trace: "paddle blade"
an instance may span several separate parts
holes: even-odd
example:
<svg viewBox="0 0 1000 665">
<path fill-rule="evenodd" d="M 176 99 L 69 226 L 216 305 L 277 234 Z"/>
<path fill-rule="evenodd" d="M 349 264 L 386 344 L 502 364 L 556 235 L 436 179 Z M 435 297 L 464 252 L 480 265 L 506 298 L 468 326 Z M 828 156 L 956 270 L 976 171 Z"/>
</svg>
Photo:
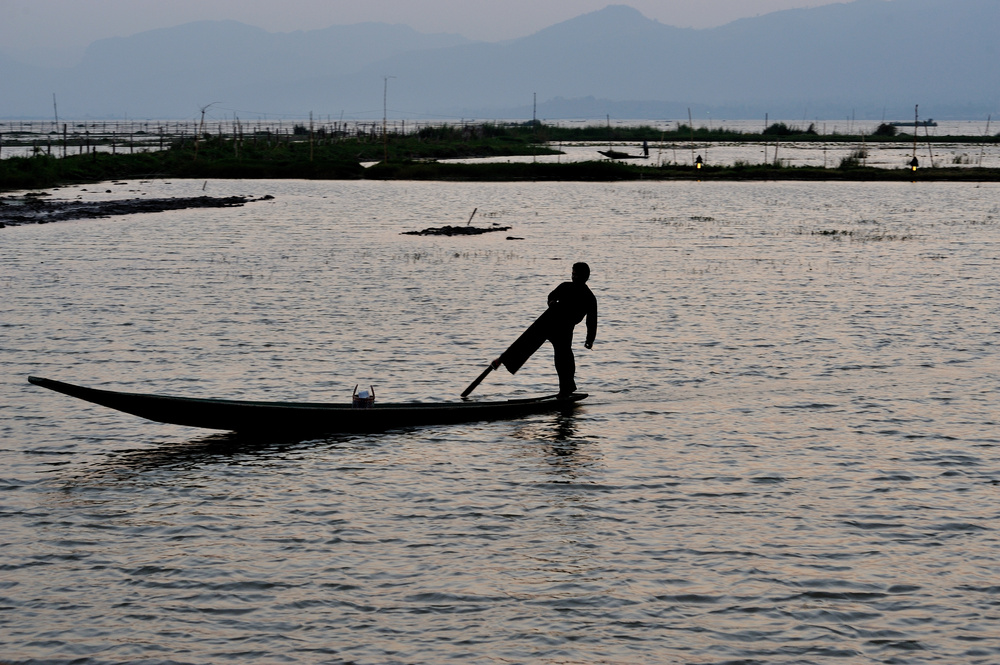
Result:
<svg viewBox="0 0 1000 665">
<path fill-rule="evenodd" d="M 488 366 L 466 389 L 461 393 L 461 397 L 464 398 L 468 396 L 486 377 L 495 368 L 491 365 Z"/>
</svg>

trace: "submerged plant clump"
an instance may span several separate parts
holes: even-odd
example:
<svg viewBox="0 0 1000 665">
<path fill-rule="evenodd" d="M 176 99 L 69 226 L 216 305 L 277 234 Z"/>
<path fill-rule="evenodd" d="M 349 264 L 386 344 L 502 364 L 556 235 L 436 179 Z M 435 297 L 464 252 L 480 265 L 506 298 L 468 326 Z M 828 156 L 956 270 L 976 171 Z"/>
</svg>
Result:
<svg viewBox="0 0 1000 665">
<path fill-rule="evenodd" d="M 466 235 L 477 235 L 486 233 L 511 230 L 509 226 L 480 227 L 464 226 L 451 226 L 447 225 L 442 227 L 437 227 L 427 228 L 420 231 L 414 231 L 402 232 L 401 235 L 414 235 L 427 236 L 432 235 L 443 236 Z"/>
<path fill-rule="evenodd" d="M 238 207 L 251 202 L 274 199 L 269 195 L 255 199 L 242 196 L 214 197 L 205 196 L 146 199 L 136 198 L 120 200 L 94 201 L 71 201 L 40 198 L 50 196 L 47 192 L 30 192 L 21 197 L 0 197 L 0 228 L 30 224 L 44 224 L 53 222 L 88 219 L 98 219 L 140 213 L 148 213 L 196 208 Z"/>
<path fill-rule="evenodd" d="M 888 233 L 879 231 L 838 229 L 813 230 L 810 235 L 827 237 L 833 239 L 839 240 L 847 238 L 853 241 L 864 242 L 893 241 L 902 241 L 914 239 L 914 235 Z"/>
<path fill-rule="evenodd" d="M 517 260 L 523 260 L 523 256 L 509 250 L 484 249 L 459 251 L 449 250 L 441 250 L 437 248 L 431 248 L 406 252 L 400 255 L 392 256 L 393 260 L 403 260 L 408 263 L 420 263 L 441 264 L 447 261 L 456 260 L 488 260 L 499 262 Z"/>
</svg>

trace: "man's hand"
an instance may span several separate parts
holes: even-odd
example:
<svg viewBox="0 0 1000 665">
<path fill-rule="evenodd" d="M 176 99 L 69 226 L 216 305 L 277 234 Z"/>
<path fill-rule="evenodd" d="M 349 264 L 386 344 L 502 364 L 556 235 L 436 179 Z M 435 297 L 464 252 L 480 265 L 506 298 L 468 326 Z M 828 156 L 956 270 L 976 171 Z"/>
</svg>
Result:
<svg viewBox="0 0 1000 665">
<path fill-rule="evenodd" d="M 589 350 L 592 349 L 593 345 L 593 343 L 591 342 L 585 342 L 584 347 Z"/>
</svg>

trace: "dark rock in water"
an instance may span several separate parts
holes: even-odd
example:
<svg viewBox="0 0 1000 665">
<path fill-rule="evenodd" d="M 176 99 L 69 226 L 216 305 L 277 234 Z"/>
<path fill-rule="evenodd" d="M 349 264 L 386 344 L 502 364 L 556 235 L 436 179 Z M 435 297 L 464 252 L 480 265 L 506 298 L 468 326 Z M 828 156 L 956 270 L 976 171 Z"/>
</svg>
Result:
<svg viewBox="0 0 1000 665">
<path fill-rule="evenodd" d="M 0 227 L 85 219 L 107 218 L 113 216 L 195 208 L 239 207 L 249 202 L 274 199 L 269 195 L 256 200 L 241 196 L 219 197 L 206 196 L 156 199 L 130 199 L 102 201 L 39 200 L 39 194 L 27 194 L 22 197 L 0 197 Z"/>
<path fill-rule="evenodd" d="M 401 235 L 441 235 L 445 236 L 462 235 L 475 235 L 492 232 L 510 230 L 511 227 L 494 227 L 486 228 L 466 226 L 444 226 L 442 227 L 428 228 L 421 231 L 402 232 Z"/>
</svg>

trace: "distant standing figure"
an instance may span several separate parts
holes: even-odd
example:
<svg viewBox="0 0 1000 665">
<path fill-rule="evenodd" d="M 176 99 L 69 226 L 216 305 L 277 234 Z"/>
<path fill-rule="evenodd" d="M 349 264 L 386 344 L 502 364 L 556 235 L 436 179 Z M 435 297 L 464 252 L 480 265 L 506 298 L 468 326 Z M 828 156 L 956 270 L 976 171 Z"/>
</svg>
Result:
<svg viewBox="0 0 1000 665">
<path fill-rule="evenodd" d="M 649 148 L 648 143 L 645 139 L 642 146 L 644 158 L 649 156 Z"/>
<path fill-rule="evenodd" d="M 597 299 L 586 283 L 590 275 L 589 265 L 583 262 L 572 265 L 572 281 L 560 283 L 548 296 L 548 309 L 498 358 L 490 364 L 496 369 L 502 363 L 513 375 L 547 338 L 553 346 L 555 367 L 559 377 L 559 397 L 567 397 L 576 391 L 575 374 L 575 360 L 572 350 L 573 331 L 576 325 L 586 319 L 587 334 L 584 345 L 588 350 L 592 348 L 597 332 Z"/>
</svg>

